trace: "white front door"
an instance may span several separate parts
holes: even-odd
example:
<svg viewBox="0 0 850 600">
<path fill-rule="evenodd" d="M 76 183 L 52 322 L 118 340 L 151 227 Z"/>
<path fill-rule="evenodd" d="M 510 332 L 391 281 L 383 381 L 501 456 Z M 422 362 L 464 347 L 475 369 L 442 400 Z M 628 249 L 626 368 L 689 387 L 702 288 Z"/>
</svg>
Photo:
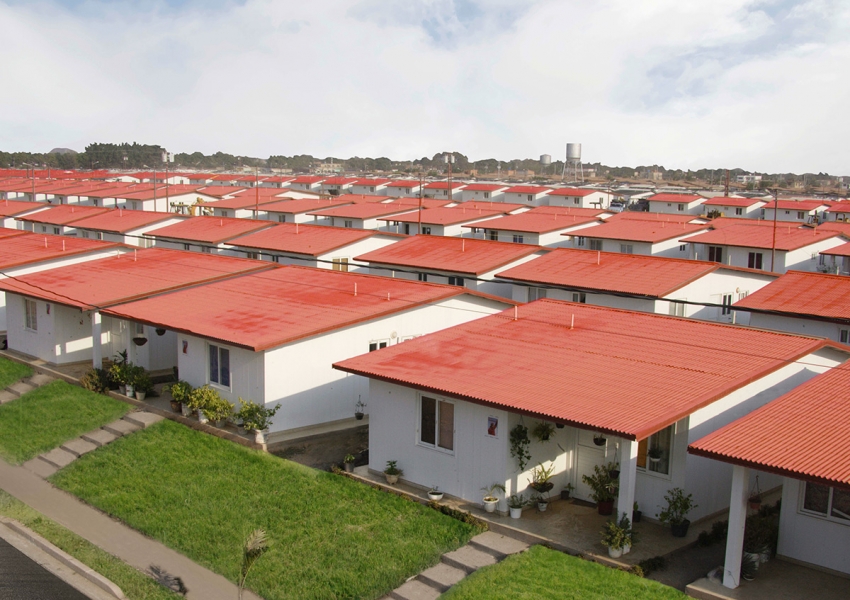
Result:
<svg viewBox="0 0 850 600">
<path fill-rule="evenodd" d="M 595 432 L 578 428 L 576 455 L 576 479 L 574 497 L 593 503 L 592 489 L 582 481 L 582 475 L 593 475 L 594 466 L 607 464 L 606 451 L 608 446 L 613 444 L 612 440 L 606 436 L 606 443 L 601 446 L 595 445 L 594 440 Z"/>
</svg>

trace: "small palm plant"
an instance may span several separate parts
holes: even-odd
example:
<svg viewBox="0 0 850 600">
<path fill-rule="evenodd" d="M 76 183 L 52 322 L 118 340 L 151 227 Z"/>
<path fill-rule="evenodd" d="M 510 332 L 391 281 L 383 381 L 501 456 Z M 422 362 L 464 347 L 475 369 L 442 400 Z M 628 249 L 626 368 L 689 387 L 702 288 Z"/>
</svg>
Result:
<svg viewBox="0 0 850 600">
<path fill-rule="evenodd" d="M 242 600 L 245 581 L 249 572 L 258 559 L 269 549 L 269 544 L 266 532 L 261 528 L 255 530 L 249 534 L 244 543 L 242 565 L 240 576 L 238 583 L 238 599 Z"/>
</svg>

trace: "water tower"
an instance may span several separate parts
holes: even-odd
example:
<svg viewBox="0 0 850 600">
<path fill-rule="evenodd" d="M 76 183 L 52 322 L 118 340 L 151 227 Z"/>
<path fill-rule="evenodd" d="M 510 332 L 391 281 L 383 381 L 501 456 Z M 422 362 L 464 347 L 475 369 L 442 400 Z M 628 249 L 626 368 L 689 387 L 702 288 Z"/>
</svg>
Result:
<svg viewBox="0 0 850 600">
<path fill-rule="evenodd" d="M 541 173 L 545 174 L 551 164 L 551 155 L 547 154 L 541 154 L 540 157 Z"/>
<path fill-rule="evenodd" d="M 583 181 L 583 171 L 581 161 L 581 143 L 568 143 L 566 146 L 566 158 L 562 174 L 562 180 L 566 176 L 570 176 L 570 181 Z"/>
</svg>

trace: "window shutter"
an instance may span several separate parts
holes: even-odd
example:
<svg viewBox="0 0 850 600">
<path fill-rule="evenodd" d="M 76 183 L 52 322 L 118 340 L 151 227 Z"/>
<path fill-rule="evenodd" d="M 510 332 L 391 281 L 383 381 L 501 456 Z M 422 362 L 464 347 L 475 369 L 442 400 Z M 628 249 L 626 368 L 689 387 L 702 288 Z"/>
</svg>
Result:
<svg viewBox="0 0 850 600">
<path fill-rule="evenodd" d="M 637 467 L 646 468 L 647 461 L 648 439 L 646 438 L 638 442 L 637 463 Z"/>
<path fill-rule="evenodd" d="M 421 401 L 420 441 L 427 444 L 436 445 L 436 399 L 426 397 L 422 396 Z"/>
</svg>

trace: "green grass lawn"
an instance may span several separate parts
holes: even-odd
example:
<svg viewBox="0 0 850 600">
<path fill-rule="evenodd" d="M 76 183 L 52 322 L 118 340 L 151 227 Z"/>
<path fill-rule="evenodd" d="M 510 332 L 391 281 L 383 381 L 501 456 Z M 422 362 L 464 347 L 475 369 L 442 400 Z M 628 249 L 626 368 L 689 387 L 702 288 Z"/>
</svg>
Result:
<svg viewBox="0 0 850 600">
<path fill-rule="evenodd" d="M 199 432 L 166 420 L 82 457 L 50 478 L 53 483 L 235 582 L 240 567 L 242 542 L 251 529 L 265 527 L 273 547 L 259 560 L 248 578 L 248 586 L 268 600 L 287 598 L 377 598 L 401 584 L 408 577 L 437 562 L 441 554 L 462 545 L 477 532 L 472 526 L 445 516 L 429 508 L 331 473 L 318 471 Z"/>
<path fill-rule="evenodd" d="M 16 382 L 21 379 L 28 377 L 32 375 L 32 370 L 29 366 L 22 364 L 0 357 L 0 389 L 3 389 Z"/>
<path fill-rule="evenodd" d="M 481 569 L 465 579 L 440 597 L 446 600 L 477 600 L 481 598 L 511 600 L 554 598 L 561 600 L 605 600 L 618 599 L 641 600 L 684 600 L 688 597 L 675 589 L 665 585 L 540 546 L 533 546 L 528 552 L 509 557 L 497 565 Z"/>
<path fill-rule="evenodd" d="M 42 515 L 0 489 L 0 515 L 17 520 L 84 564 L 101 574 L 119 586 L 129 600 L 175 600 L 182 597 L 162 587 L 149 577 Z"/>
<path fill-rule="evenodd" d="M 64 442 L 119 418 L 128 411 L 129 405 L 105 396 L 93 393 L 60 380 L 56 380 L 25 394 L 19 398 L 0 407 L 0 458 L 18 464 L 56 447 Z"/>
</svg>

